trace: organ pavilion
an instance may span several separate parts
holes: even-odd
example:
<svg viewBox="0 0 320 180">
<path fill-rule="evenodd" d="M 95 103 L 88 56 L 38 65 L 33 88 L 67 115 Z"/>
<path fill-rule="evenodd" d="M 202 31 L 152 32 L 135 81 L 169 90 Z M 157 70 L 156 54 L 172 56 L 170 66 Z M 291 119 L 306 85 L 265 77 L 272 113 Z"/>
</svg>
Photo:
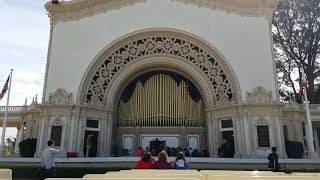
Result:
<svg viewBox="0 0 320 180">
<path fill-rule="evenodd" d="M 93 148 L 92 156 L 104 157 L 122 153 L 135 154 L 138 148 L 151 148 L 158 141 L 162 146 L 188 148 L 208 150 L 210 157 L 218 157 L 218 149 L 225 140 L 234 147 L 234 158 L 255 158 L 264 157 L 269 153 L 272 146 L 277 146 L 280 157 L 286 158 L 285 140 L 304 142 L 303 125 L 305 118 L 304 112 L 296 110 L 289 110 L 279 101 L 271 28 L 271 22 L 276 0 L 71 0 L 73 1 L 48 2 L 45 6 L 50 18 L 50 35 L 42 103 L 37 106 L 36 110 L 25 112 L 22 118 L 28 130 L 27 137 L 37 138 L 37 150 L 35 156 L 39 156 L 49 139 L 53 139 L 57 147 L 66 152 L 76 152 L 82 158 L 88 135 L 92 135 Z"/>
</svg>

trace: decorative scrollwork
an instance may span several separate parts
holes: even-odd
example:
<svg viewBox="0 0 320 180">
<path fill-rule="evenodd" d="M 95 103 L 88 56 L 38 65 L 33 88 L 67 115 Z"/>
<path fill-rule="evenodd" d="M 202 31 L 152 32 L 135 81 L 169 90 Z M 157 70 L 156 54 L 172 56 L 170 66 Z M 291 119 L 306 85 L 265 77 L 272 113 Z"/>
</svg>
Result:
<svg viewBox="0 0 320 180">
<path fill-rule="evenodd" d="M 215 60 L 211 52 L 207 49 L 201 47 L 201 45 L 194 42 L 187 38 L 179 37 L 172 33 L 157 33 L 158 35 L 151 36 L 146 35 L 139 38 L 133 38 L 125 43 L 119 44 L 106 55 L 94 74 L 89 80 L 91 81 L 87 90 L 86 97 L 86 104 L 105 105 L 105 97 L 107 88 L 112 79 L 119 71 L 122 68 L 132 61 L 136 61 L 142 58 L 147 58 L 153 56 L 168 56 L 191 62 L 200 70 L 206 75 L 212 86 L 212 90 L 215 95 L 215 101 L 217 102 L 233 100 L 233 92 L 230 79 L 229 79 L 221 65 Z"/>
</svg>

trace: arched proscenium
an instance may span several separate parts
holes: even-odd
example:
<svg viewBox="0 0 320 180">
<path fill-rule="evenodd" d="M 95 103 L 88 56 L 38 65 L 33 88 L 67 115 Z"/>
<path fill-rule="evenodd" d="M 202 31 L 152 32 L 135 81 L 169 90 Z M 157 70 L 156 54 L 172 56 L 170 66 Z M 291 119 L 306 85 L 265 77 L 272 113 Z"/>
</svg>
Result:
<svg viewBox="0 0 320 180">
<path fill-rule="evenodd" d="M 115 44 L 100 56 L 98 63 L 96 63 L 90 73 L 87 77 L 90 82 L 85 89 L 86 92 L 84 102 L 88 104 L 105 105 L 108 86 L 111 81 L 121 68 L 125 67 L 129 62 L 133 62 L 142 59 L 151 58 L 155 56 L 167 56 L 174 57 L 188 61 L 195 65 L 193 66 L 203 72 L 211 84 L 211 90 L 214 95 L 215 93 L 214 102 L 223 102 L 235 100 L 234 88 L 231 76 L 223 67 L 221 63 L 216 60 L 216 56 L 205 43 L 183 34 L 169 31 L 151 31 L 149 32 L 138 33 L 123 40 Z"/>
</svg>

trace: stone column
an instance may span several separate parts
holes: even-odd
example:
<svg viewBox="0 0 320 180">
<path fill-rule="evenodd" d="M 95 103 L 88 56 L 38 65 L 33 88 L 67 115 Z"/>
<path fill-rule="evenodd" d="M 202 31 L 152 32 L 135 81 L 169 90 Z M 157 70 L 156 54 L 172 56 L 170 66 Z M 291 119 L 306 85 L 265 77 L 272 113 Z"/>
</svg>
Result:
<svg viewBox="0 0 320 180">
<path fill-rule="evenodd" d="M 19 152 L 20 154 L 19 149 L 19 144 L 23 139 L 23 131 L 24 125 L 23 123 L 19 126 L 21 127 L 17 127 L 18 130 L 16 140 L 14 152 L 17 157 L 21 156 L 20 155 Z"/>
<path fill-rule="evenodd" d="M 106 152 L 106 156 L 111 156 L 112 140 L 112 113 L 108 112 L 106 118 L 107 116 L 107 123 L 106 123 L 107 125 L 106 132 L 107 130 L 106 135 L 106 142 L 105 144 L 106 148 L 105 146 Z"/>
<path fill-rule="evenodd" d="M 318 152 L 319 154 L 320 150 L 319 139 L 319 135 L 317 131 L 317 127 L 314 127 L 313 129 L 314 139 L 316 152 Z"/>
<path fill-rule="evenodd" d="M 243 142 L 242 140 L 242 143 L 245 143 L 245 158 L 251 157 L 250 156 L 251 152 L 250 147 L 250 140 L 251 142 L 252 138 L 250 138 L 250 131 L 248 119 L 247 110 L 244 108 L 242 109 L 243 113 L 243 118 L 244 134 L 245 138 Z"/>
<path fill-rule="evenodd" d="M 277 133 L 274 133 L 278 135 L 277 137 L 273 136 L 277 139 L 278 148 L 278 152 L 280 156 L 280 157 L 285 158 L 286 156 L 286 154 L 284 150 L 285 150 L 285 146 L 283 130 L 283 126 L 278 115 L 279 114 L 275 112 L 276 116 L 273 116 L 276 122 L 275 125 L 276 123 L 276 129 Z"/>
<path fill-rule="evenodd" d="M 83 157 L 84 156 L 83 154 L 84 138 L 86 122 L 86 113 L 88 113 L 84 110 L 81 110 L 78 122 L 76 128 L 77 126 L 77 130 L 76 145 L 76 150 L 78 154 L 79 157 Z"/>
<path fill-rule="evenodd" d="M 207 111 L 206 114 L 207 128 L 208 132 L 207 134 L 208 138 L 207 136 L 208 149 L 210 157 L 213 157 L 214 155 L 214 146 L 213 142 L 214 144 L 213 139 L 213 129 L 212 125 L 211 112 L 209 111 Z"/>
<path fill-rule="evenodd" d="M 73 147 L 74 135 L 75 133 L 74 132 L 75 126 L 74 128 L 75 120 L 75 110 L 71 110 L 71 114 L 70 112 L 68 127 L 69 125 L 69 129 L 68 133 L 69 133 L 67 140 L 68 139 L 67 147 L 67 151 L 72 152 L 74 151 Z"/>
<path fill-rule="evenodd" d="M 188 147 L 187 146 L 187 140 L 186 127 L 185 126 L 181 126 L 180 129 L 180 136 L 181 134 L 180 139 L 180 145 L 178 145 L 182 148 Z"/>
<path fill-rule="evenodd" d="M 241 133 L 241 126 L 239 114 L 238 113 L 234 119 L 232 119 L 233 123 L 233 129 L 234 139 L 235 153 L 234 157 L 236 158 L 240 158 L 242 153 L 243 153 L 242 150 L 242 144 L 241 140 L 242 142 Z"/>
<path fill-rule="evenodd" d="M 45 111 L 41 117 L 40 120 L 40 130 L 38 134 L 37 145 L 37 149 L 35 155 L 36 157 L 40 157 L 42 150 L 44 149 L 46 137 L 47 137 L 47 130 L 45 129 L 49 128 L 45 126 L 47 126 L 47 123 L 49 116 L 47 111 Z"/>
<path fill-rule="evenodd" d="M 218 157 L 219 140 L 220 135 L 220 131 L 218 125 L 219 123 L 217 119 L 213 114 L 213 112 L 212 112 L 211 116 L 212 122 L 211 120 L 212 124 L 211 124 L 213 131 L 213 137 L 212 135 L 213 141 L 213 149 L 214 157 Z"/>
</svg>

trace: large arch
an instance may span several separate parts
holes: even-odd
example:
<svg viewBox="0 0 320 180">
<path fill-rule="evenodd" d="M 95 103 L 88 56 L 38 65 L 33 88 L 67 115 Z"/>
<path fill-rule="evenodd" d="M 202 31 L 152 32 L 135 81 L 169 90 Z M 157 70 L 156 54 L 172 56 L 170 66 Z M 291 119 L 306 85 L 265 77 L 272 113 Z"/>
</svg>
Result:
<svg viewBox="0 0 320 180">
<path fill-rule="evenodd" d="M 114 109 L 114 104 L 121 89 L 133 75 L 147 69 L 162 68 L 167 68 L 179 71 L 198 85 L 205 102 L 205 106 L 208 107 L 229 102 L 241 102 L 241 95 L 239 83 L 231 66 L 221 53 L 214 47 L 204 40 L 192 34 L 180 30 L 159 28 L 153 28 L 131 33 L 113 42 L 99 53 L 88 68 L 81 82 L 78 94 L 77 104 L 87 104 L 97 106 L 105 106 L 109 109 Z"/>
</svg>

